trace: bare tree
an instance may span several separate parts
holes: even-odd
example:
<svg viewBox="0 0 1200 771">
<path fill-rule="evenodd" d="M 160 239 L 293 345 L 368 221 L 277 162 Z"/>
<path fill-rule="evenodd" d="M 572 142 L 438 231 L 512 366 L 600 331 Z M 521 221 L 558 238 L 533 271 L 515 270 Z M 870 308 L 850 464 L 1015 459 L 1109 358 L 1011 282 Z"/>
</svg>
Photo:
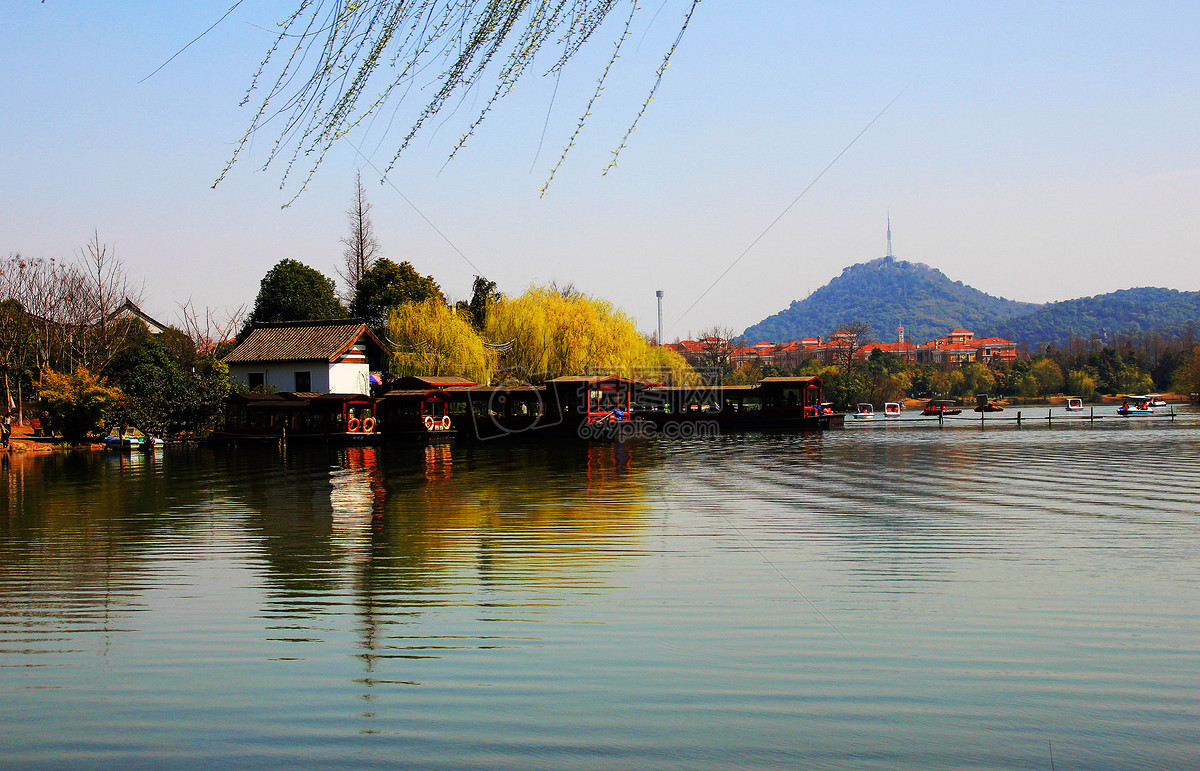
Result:
<svg viewBox="0 0 1200 771">
<path fill-rule="evenodd" d="M 861 347 L 877 341 L 869 323 L 862 321 L 856 321 L 844 325 L 831 335 L 830 341 L 835 345 L 835 359 L 838 364 L 847 365 L 851 362 L 854 354 Z"/>
<path fill-rule="evenodd" d="M 216 356 L 222 343 L 230 343 L 244 323 L 247 311 L 245 305 L 219 315 L 209 308 L 197 309 L 190 298 L 186 303 L 179 304 L 179 317 L 183 332 L 191 341 L 197 354 L 201 356 Z"/>
<path fill-rule="evenodd" d="M 37 369 L 58 364 L 64 354 L 66 337 L 63 325 L 68 296 L 78 280 L 73 266 L 64 266 L 53 259 L 27 258 L 15 253 L 8 258 L 1 269 L 4 297 L 15 299 L 27 315 L 33 349 L 34 364 Z"/>
<path fill-rule="evenodd" d="M 77 253 L 76 265 L 64 275 L 63 322 L 70 327 L 68 371 L 81 366 L 100 373 L 126 347 L 136 326 L 133 320 L 119 313 L 127 300 L 136 304 L 142 300 L 142 290 L 133 288 L 128 279 L 123 263 L 113 248 L 99 240 L 98 232 L 94 231 L 92 239 Z"/>
<path fill-rule="evenodd" d="M 373 205 L 367 201 L 361 180 L 361 172 L 356 172 L 356 187 L 354 201 L 346 213 L 350 228 L 350 234 L 340 240 L 346 247 L 343 253 L 345 263 L 336 270 L 345 286 L 342 298 L 346 303 L 352 302 L 355 296 L 357 284 L 362 277 L 379 259 L 381 252 L 381 247 L 374 233 L 374 227 L 369 215 Z"/>
<path fill-rule="evenodd" d="M 726 326 L 715 325 L 701 331 L 697 340 L 701 345 L 700 366 L 705 370 L 701 374 L 715 383 L 719 383 L 732 371 L 731 358 L 733 347 L 731 341 L 734 335 L 733 329 Z"/>
</svg>

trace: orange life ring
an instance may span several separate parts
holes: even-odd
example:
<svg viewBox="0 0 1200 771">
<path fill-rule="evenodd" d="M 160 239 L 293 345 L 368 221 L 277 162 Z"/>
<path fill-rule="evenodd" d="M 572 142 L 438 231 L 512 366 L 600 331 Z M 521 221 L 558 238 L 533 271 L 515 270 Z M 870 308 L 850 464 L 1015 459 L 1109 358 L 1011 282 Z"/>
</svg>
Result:
<svg viewBox="0 0 1200 771">
<path fill-rule="evenodd" d="M 360 424 L 359 420 L 355 417 L 351 417 L 347 422 L 347 430 L 352 433 L 359 431 Z"/>
<path fill-rule="evenodd" d="M 428 431 L 429 430 L 433 430 L 434 422 L 434 418 L 431 416 L 426 416 L 424 419 L 424 423 Z"/>
<path fill-rule="evenodd" d="M 447 415 L 442 416 L 441 424 L 443 429 L 449 429 L 451 425 L 451 418 Z"/>
<path fill-rule="evenodd" d="M 375 426 L 375 422 L 373 418 L 368 417 L 363 420 L 362 425 L 362 429 L 364 433 L 372 433 Z"/>
</svg>

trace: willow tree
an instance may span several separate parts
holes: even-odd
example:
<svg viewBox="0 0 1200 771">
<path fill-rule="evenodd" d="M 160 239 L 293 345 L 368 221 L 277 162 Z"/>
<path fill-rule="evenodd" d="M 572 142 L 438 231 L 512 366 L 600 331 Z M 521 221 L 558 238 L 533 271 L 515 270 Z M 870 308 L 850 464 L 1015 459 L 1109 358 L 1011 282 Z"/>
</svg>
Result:
<svg viewBox="0 0 1200 771">
<path fill-rule="evenodd" d="M 677 353 L 650 345 L 636 329 L 632 319 L 606 301 L 573 291 L 547 287 L 534 287 L 516 299 L 503 298 L 489 305 L 483 336 L 494 343 L 511 341 L 512 347 L 504 356 L 504 363 L 534 380 L 572 374 L 601 373 L 669 379 L 683 378 L 691 370 Z"/>
<path fill-rule="evenodd" d="M 468 319 L 460 315 L 438 298 L 430 298 L 420 302 L 406 303 L 392 307 L 388 313 L 386 335 L 393 352 L 390 369 L 394 376 L 419 375 L 451 375 L 464 377 L 479 383 L 488 384 L 495 365 L 495 353 L 485 346 L 483 341 Z"/>
<path fill-rule="evenodd" d="M 395 147 L 385 175 L 422 129 L 445 111 L 452 115 L 477 89 L 485 92 L 448 154 L 452 159 L 505 96 L 512 93 L 518 81 L 537 71 L 555 79 L 608 22 L 609 54 L 575 128 L 546 178 L 547 187 L 576 141 L 601 94 L 644 9 L 636 0 L 379 0 L 372 2 L 346 2 L 342 0 L 298 0 L 296 10 L 279 23 L 280 31 L 255 74 L 243 103 L 258 101 L 257 110 L 217 183 L 269 122 L 278 135 L 263 166 L 285 158 L 284 184 L 301 158 L 310 165 L 298 192 L 304 190 L 332 145 L 381 112 L 391 116 L 409 100 L 431 94 Z M 683 7 L 677 35 L 662 56 L 645 100 L 615 149 L 605 172 L 612 167 L 648 107 L 695 12 L 699 0 L 673 0 Z M 659 6 L 650 20 L 662 13 Z"/>
</svg>

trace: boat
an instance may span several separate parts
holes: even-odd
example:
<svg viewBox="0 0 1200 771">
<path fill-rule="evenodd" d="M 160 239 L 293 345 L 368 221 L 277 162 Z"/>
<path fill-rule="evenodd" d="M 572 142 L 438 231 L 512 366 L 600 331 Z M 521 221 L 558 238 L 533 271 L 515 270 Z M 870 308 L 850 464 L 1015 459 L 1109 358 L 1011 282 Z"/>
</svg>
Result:
<svg viewBox="0 0 1200 771">
<path fill-rule="evenodd" d="M 922 413 L 923 416 L 935 416 L 956 415 L 961 414 L 962 410 L 957 407 L 957 403 L 952 400 L 931 400 L 925 404 Z"/>
<path fill-rule="evenodd" d="M 1082 399 L 1077 397 L 1068 397 L 1066 401 L 1065 410 L 1068 411 L 1081 411 L 1084 409 Z"/>
<path fill-rule="evenodd" d="M 1153 407 L 1162 407 L 1167 406 L 1167 402 L 1163 399 L 1161 394 L 1146 394 L 1143 398 Z"/>
<path fill-rule="evenodd" d="M 381 438 L 382 432 L 376 412 L 378 400 L 366 394 L 348 394 L 301 392 L 233 394 L 226 399 L 224 425 L 211 435 L 210 440 L 217 443 L 311 441 L 352 443 L 372 443 Z"/>
<path fill-rule="evenodd" d="M 855 412 L 851 414 L 851 417 L 855 419 L 873 419 L 875 415 L 873 408 L 873 404 L 867 403 L 858 403 Z"/>
<path fill-rule="evenodd" d="M 886 418 L 895 418 L 900 417 L 902 408 L 899 403 L 891 402 L 886 402 L 884 406 L 884 414 Z"/>
<path fill-rule="evenodd" d="M 386 425 L 390 438 L 423 438 L 431 440 L 449 439 L 457 435 L 459 428 L 456 424 L 456 420 L 461 423 L 467 422 L 461 409 L 454 415 L 446 388 L 459 387 L 471 388 L 477 385 L 474 381 L 455 376 L 405 376 L 393 383 L 393 389 L 380 396 L 377 412 L 381 424 Z"/>
<path fill-rule="evenodd" d="M 150 449 L 163 446 L 163 439 L 152 436 L 148 436 L 138 429 L 131 427 L 114 426 L 103 439 L 104 445 L 107 449 L 125 452 L 144 449 Z"/>
<path fill-rule="evenodd" d="M 1150 399 L 1141 397 L 1132 398 L 1123 403 L 1117 410 L 1117 414 L 1123 416 L 1131 416 L 1154 415 L 1154 408 Z"/>
<path fill-rule="evenodd" d="M 634 412 L 653 423 L 657 432 L 681 437 L 710 436 L 736 431 L 766 431 L 773 432 L 814 431 L 843 427 L 846 415 L 833 411 L 831 403 L 822 401 L 823 383 L 818 376 L 774 376 L 762 378 L 757 384 L 692 386 L 670 386 L 651 384 L 638 397 Z"/>
</svg>

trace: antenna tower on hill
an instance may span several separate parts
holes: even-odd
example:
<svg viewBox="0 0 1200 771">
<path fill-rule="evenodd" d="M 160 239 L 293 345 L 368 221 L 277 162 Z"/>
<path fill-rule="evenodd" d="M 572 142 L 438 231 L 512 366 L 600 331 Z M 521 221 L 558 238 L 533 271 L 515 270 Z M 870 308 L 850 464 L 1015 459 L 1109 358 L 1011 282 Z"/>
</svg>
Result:
<svg viewBox="0 0 1200 771">
<path fill-rule="evenodd" d="M 894 259 L 892 248 L 892 236 L 890 224 L 890 211 L 887 217 L 887 252 L 886 257 L 889 259 Z"/>
</svg>

